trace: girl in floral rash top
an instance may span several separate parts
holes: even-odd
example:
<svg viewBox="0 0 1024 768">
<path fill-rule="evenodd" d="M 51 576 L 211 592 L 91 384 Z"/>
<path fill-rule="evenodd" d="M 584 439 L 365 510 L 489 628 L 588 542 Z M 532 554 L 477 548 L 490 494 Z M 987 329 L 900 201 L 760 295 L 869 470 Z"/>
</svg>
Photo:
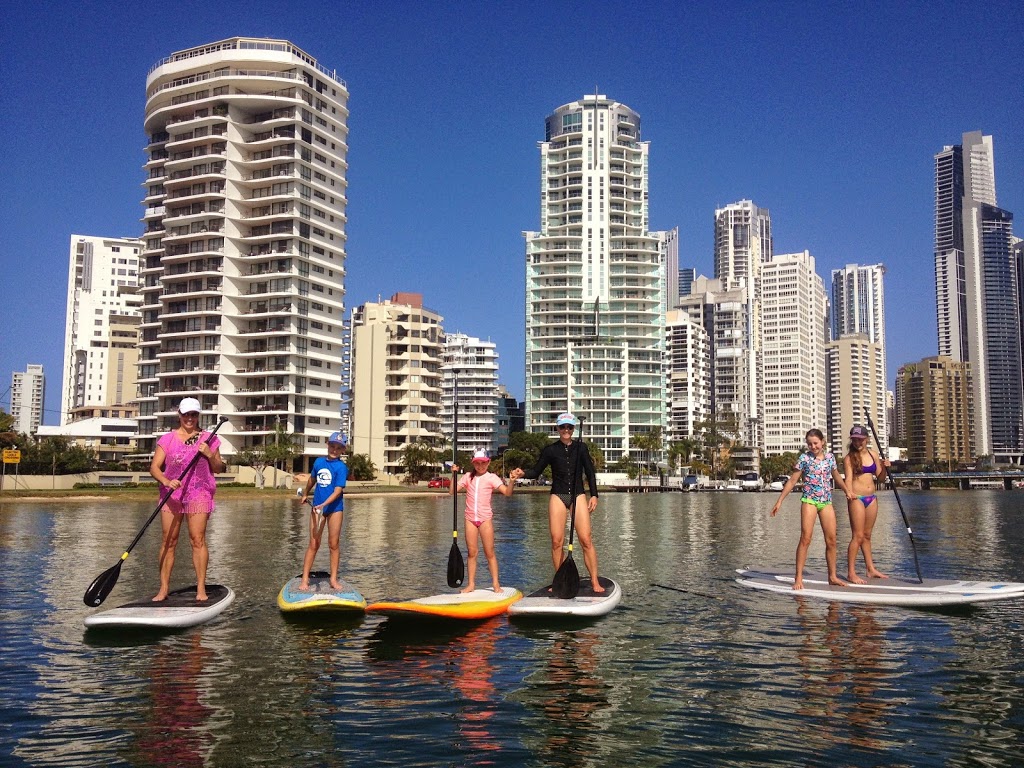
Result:
<svg viewBox="0 0 1024 768">
<path fill-rule="evenodd" d="M 847 586 L 837 575 L 836 517 L 832 502 L 832 492 L 831 479 L 849 498 L 853 498 L 837 468 L 834 456 L 825 450 L 824 436 L 819 429 L 810 429 L 805 438 L 808 450 L 801 455 L 771 512 L 772 517 L 776 516 L 784 499 L 802 478 L 803 482 L 803 495 L 801 499 L 801 534 L 796 553 L 796 563 L 793 590 L 803 589 L 802 575 L 813 533 L 815 517 L 819 520 L 825 539 L 829 584 Z"/>
</svg>

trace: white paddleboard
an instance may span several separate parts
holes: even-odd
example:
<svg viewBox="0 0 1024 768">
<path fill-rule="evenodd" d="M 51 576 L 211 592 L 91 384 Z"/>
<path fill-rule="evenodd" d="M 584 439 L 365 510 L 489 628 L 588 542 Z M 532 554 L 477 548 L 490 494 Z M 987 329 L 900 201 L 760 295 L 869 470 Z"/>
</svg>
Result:
<svg viewBox="0 0 1024 768">
<path fill-rule="evenodd" d="M 740 577 L 735 580 L 746 587 L 794 596 L 846 602 L 915 607 L 935 607 L 970 604 L 1024 597 L 1024 583 L 1012 582 L 990 582 L 934 579 L 924 579 L 923 583 L 896 578 L 880 579 L 872 578 L 864 585 L 832 586 L 825 575 L 804 571 L 803 590 L 793 590 L 793 572 L 770 571 L 755 569 L 736 569 Z"/>
<path fill-rule="evenodd" d="M 553 596 L 548 585 L 532 593 L 508 607 L 509 617 L 595 617 L 605 615 L 615 608 L 621 602 L 622 592 L 617 582 L 605 577 L 599 577 L 600 583 L 606 590 L 602 593 L 594 593 L 590 578 L 581 578 L 580 589 L 576 597 L 569 599 L 561 599 Z"/>
<path fill-rule="evenodd" d="M 126 604 L 88 616 L 84 621 L 87 628 L 185 628 L 205 623 L 222 613 L 235 599 L 235 593 L 227 586 L 207 584 L 208 601 L 196 601 L 196 585 L 171 592 L 164 601 L 154 602 L 150 599 L 142 600 Z"/>
<path fill-rule="evenodd" d="M 296 612 L 362 612 L 366 606 L 366 600 L 356 589 L 343 581 L 339 582 L 342 588 L 338 591 L 330 587 L 330 574 L 322 571 L 312 571 L 309 578 L 309 589 L 305 591 L 300 590 L 302 579 L 300 574 L 286 583 L 278 595 L 277 602 L 280 610 L 287 613 Z"/>
</svg>

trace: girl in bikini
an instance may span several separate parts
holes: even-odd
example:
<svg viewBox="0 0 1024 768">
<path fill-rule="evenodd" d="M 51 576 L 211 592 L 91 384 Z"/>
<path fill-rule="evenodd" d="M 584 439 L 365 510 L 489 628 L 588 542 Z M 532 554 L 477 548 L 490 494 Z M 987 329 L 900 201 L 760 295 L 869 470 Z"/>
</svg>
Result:
<svg viewBox="0 0 1024 768">
<path fill-rule="evenodd" d="M 467 496 L 465 514 L 468 557 L 468 576 L 466 585 L 461 592 L 471 592 L 475 590 L 476 561 L 478 552 L 478 540 L 482 542 L 492 581 L 493 590 L 497 593 L 501 592 L 498 567 L 494 546 L 493 512 L 490 504 L 494 490 L 510 498 L 513 492 L 513 483 L 504 483 L 500 477 L 488 471 L 490 459 L 484 451 L 476 451 L 472 459 L 473 471 L 465 474 L 449 493 L 456 493 L 465 490 Z M 453 471 L 458 472 L 460 467 L 454 466 Z"/>
<path fill-rule="evenodd" d="M 825 540 L 829 583 L 838 586 L 848 586 L 837 574 L 836 516 L 832 503 L 832 493 L 831 478 L 850 500 L 852 495 L 838 471 L 834 455 L 826 451 L 823 433 L 817 429 L 812 429 L 807 432 L 805 439 L 808 450 L 802 453 L 771 512 L 773 517 L 777 514 L 784 499 L 802 477 L 803 481 L 803 494 L 801 500 L 801 533 L 796 552 L 796 562 L 793 590 L 803 589 L 802 575 L 813 533 L 815 517 L 819 519 Z"/>
<path fill-rule="evenodd" d="M 847 504 L 851 528 L 851 540 L 848 551 L 848 579 L 858 585 L 866 582 L 856 574 L 855 566 L 858 551 L 863 552 L 867 577 L 888 578 L 874 567 L 871 549 L 871 535 L 877 517 L 878 505 L 875 494 L 876 482 L 884 480 L 889 462 L 882 460 L 867 447 L 868 433 L 864 426 L 856 425 L 851 429 L 849 451 L 844 459 L 845 476 L 853 496 Z"/>
</svg>

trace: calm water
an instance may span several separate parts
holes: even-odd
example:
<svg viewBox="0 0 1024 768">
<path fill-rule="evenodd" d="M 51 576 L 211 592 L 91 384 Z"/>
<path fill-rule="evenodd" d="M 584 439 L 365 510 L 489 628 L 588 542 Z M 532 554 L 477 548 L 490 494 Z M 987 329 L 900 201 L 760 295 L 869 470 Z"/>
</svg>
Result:
<svg viewBox="0 0 1024 768">
<path fill-rule="evenodd" d="M 1023 601 L 945 613 L 815 602 L 745 590 L 731 582 L 736 566 L 790 566 L 799 530 L 795 498 L 774 521 L 767 514 L 776 495 L 707 494 L 604 495 L 595 521 L 603 574 L 619 580 L 626 594 L 622 605 L 606 618 L 577 626 L 520 626 L 502 618 L 449 630 L 401 628 L 372 616 L 321 625 L 286 622 L 274 604 L 281 585 L 298 572 L 306 539 L 305 518 L 288 500 L 223 500 L 211 524 L 211 580 L 231 585 L 239 597 L 220 620 L 172 635 L 117 639 L 84 633 L 82 592 L 94 577 L 113 563 L 152 510 L 152 502 L 2 503 L 0 516 L 0 765 L 515 766 L 1020 765 L 1024 730 Z M 343 536 L 343 575 L 371 600 L 443 592 L 453 510 L 448 498 L 350 498 Z M 1024 492 L 903 492 L 925 575 L 1024 581 Z M 534 589 L 550 575 L 544 495 L 524 495 L 496 502 L 502 583 Z M 158 529 L 154 526 L 134 551 L 104 608 L 154 593 Z M 907 535 L 891 495 L 885 494 L 875 543 L 876 563 L 895 574 L 914 575 Z M 183 536 L 174 586 L 190 584 L 191 562 Z M 823 567 L 823 549 L 818 530 L 809 566 Z"/>
</svg>

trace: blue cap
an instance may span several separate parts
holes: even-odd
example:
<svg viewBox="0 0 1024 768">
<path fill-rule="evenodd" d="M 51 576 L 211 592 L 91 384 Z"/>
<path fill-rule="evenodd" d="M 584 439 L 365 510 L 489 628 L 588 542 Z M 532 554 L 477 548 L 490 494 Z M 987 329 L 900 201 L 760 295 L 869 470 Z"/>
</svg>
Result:
<svg viewBox="0 0 1024 768">
<path fill-rule="evenodd" d="M 328 438 L 327 443 L 335 443 L 339 444 L 343 446 L 347 446 L 347 437 L 343 433 L 339 432 L 333 432 Z"/>
<path fill-rule="evenodd" d="M 569 425 L 575 426 L 576 420 L 574 416 L 570 413 L 566 412 L 559 415 L 556 421 L 556 426 Z"/>
</svg>

